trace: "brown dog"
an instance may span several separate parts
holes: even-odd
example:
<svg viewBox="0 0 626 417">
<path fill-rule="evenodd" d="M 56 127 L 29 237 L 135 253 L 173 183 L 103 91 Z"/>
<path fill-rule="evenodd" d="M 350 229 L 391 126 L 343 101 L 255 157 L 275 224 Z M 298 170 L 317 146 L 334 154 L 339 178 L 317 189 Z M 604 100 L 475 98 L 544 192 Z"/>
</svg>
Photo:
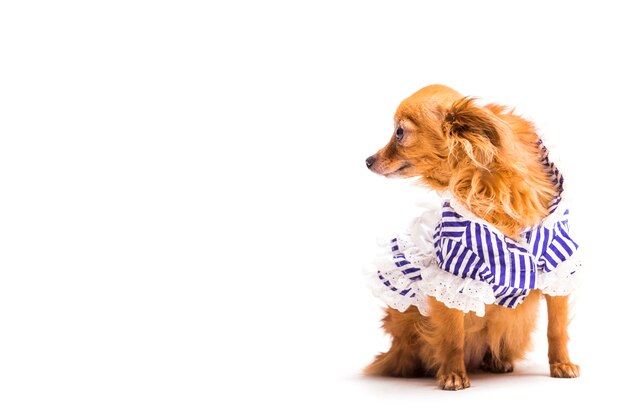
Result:
<svg viewBox="0 0 626 417">
<path fill-rule="evenodd" d="M 528 233 L 551 214 L 550 207 L 559 190 L 559 184 L 539 156 L 541 145 L 533 124 L 498 105 L 479 106 L 476 102 L 445 86 L 431 85 L 420 90 L 402 102 L 396 112 L 394 132 L 389 143 L 366 161 L 367 167 L 375 173 L 389 177 L 418 177 L 425 186 L 438 191 L 449 193 L 467 214 L 483 220 L 505 236 L 514 248 L 523 233 Z M 390 350 L 377 356 L 365 370 L 367 374 L 405 377 L 427 375 L 437 376 L 440 388 L 447 390 L 458 390 L 471 386 L 466 371 L 479 367 L 496 373 L 511 372 L 516 361 L 522 358 L 530 346 L 531 335 L 535 325 L 542 290 L 531 286 L 524 294 L 523 301 L 511 308 L 494 303 L 486 304 L 482 315 L 450 307 L 431 294 L 426 294 L 429 315 L 424 314 L 414 304 L 401 311 L 388 307 L 383 327 L 393 337 Z M 568 353 L 568 295 L 546 295 L 548 314 L 549 363 L 551 376 L 569 378 L 579 376 L 579 367 L 571 362 Z"/>
</svg>

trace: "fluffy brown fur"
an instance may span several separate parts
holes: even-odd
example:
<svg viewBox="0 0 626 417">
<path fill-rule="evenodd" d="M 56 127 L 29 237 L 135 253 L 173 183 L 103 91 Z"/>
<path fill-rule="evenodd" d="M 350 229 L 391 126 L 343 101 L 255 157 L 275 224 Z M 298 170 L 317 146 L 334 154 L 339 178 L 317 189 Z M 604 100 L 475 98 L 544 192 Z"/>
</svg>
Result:
<svg viewBox="0 0 626 417">
<path fill-rule="evenodd" d="M 557 191 L 538 157 L 537 136 L 534 125 L 501 105 L 479 106 L 476 102 L 445 86 L 431 85 L 420 90 L 402 102 L 396 112 L 394 133 L 388 144 L 367 160 L 368 167 L 376 173 L 390 177 L 420 177 L 420 181 L 428 187 L 440 191 L 448 190 L 473 213 L 491 223 L 509 237 L 517 238 L 525 227 L 537 225 L 548 213 L 548 205 Z M 522 358 L 530 347 L 530 338 L 536 322 L 540 293 L 534 290 L 516 309 L 487 305 L 484 317 L 450 308 L 432 298 L 430 302 L 431 314 L 423 317 L 414 306 L 402 313 L 388 307 L 382 326 L 393 337 L 390 350 L 377 356 L 365 370 L 366 374 L 406 377 L 428 375 L 437 376 L 439 387 L 448 390 L 457 390 L 469 387 L 468 369 L 482 368 L 492 372 L 512 372 L 515 361 Z M 548 309 L 548 333 L 550 372 L 552 377 L 578 377 L 580 368 L 570 362 L 567 346 L 568 297 L 546 297 Z"/>
</svg>

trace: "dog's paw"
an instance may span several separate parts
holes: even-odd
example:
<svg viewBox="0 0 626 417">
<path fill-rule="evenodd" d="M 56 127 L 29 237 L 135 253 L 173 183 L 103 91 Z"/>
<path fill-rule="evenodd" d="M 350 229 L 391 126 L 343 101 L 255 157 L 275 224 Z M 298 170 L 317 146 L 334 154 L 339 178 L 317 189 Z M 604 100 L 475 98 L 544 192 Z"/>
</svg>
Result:
<svg viewBox="0 0 626 417">
<path fill-rule="evenodd" d="M 580 368 L 578 365 L 570 363 L 555 363 L 550 365 L 550 373 L 551 377 L 560 378 L 575 378 L 580 376 Z"/>
<path fill-rule="evenodd" d="M 514 368 L 513 363 L 509 361 L 504 361 L 493 359 L 484 361 L 481 365 L 481 369 L 488 372 L 495 373 L 508 373 L 513 372 Z"/>
<path fill-rule="evenodd" d="M 471 385 L 468 377 L 465 372 L 452 372 L 445 375 L 440 376 L 438 380 L 439 387 L 444 390 L 451 390 L 455 391 L 467 388 Z"/>
</svg>

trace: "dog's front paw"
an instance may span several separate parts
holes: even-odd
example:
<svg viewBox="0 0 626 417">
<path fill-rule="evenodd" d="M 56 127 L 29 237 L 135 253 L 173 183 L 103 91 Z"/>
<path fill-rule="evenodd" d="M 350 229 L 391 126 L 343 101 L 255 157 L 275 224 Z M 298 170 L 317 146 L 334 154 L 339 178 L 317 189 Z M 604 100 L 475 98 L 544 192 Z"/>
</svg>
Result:
<svg viewBox="0 0 626 417">
<path fill-rule="evenodd" d="M 555 363 L 550 365 L 550 373 L 551 377 L 560 378 L 575 378 L 580 376 L 580 368 L 578 365 L 570 363 Z"/>
<path fill-rule="evenodd" d="M 453 391 L 464 389 L 470 387 L 470 382 L 468 377 L 465 372 L 450 372 L 450 373 L 440 376 L 438 380 L 439 387 L 444 390 L 455 390 Z"/>
</svg>

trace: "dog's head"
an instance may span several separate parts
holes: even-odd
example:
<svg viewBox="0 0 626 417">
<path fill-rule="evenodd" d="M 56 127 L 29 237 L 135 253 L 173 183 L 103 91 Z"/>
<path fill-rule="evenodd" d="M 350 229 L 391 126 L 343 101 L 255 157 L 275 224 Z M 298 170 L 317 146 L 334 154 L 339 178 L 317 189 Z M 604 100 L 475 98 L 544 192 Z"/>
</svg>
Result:
<svg viewBox="0 0 626 417">
<path fill-rule="evenodd" d="M 434 189 L 441 190 L 448 188 L 453 177 L 463 170 L 489 169 L 490 164 L 497 158 L 498 150 L 505 135 L 512 134 L 510 128 L 493 114 L 489 109 L 479 106 L 471 99 L 446 86 L 438 85 L 431 85 L 420 90 L 402 102 L 396 112 L 394 119 L 394 131 L 388 144 L 366 160 L 367 167 L 374 172 L 389 177 L 421 177 L 423 182 Z"/>
</svg>

